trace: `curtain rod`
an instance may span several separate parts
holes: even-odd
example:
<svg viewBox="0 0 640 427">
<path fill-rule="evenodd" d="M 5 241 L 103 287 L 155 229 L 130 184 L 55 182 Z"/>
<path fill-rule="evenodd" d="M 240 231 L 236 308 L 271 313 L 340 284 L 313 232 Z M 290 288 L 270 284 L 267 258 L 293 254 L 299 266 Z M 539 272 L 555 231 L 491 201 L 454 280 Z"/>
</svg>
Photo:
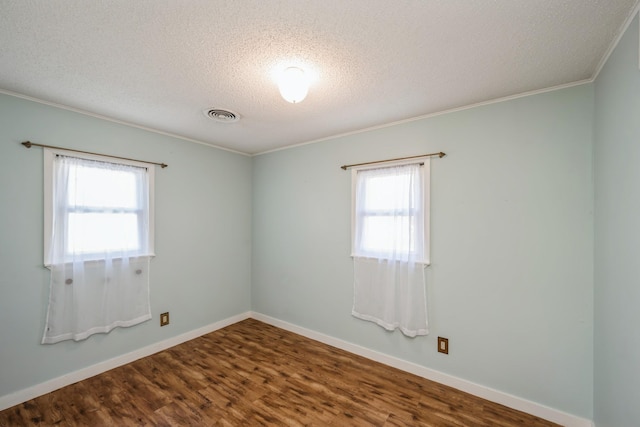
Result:
<svg viewBox="0 0 640 427">
<path fill-rule="evenodd" d="M 421 158 L 425 157 L 438 156 L 440 159 L 446 155 L 444 152 L 439 152 L 437 153 L 433 153 L 415 156 L 406 157 L 375 161 L 362 163 L 346 165 L 341 166 L 341 169 L 346 170 L 353 167 L 366 165 L 373 164 L 383 163 L 395 161 L 406 160 L 416 158 Z"/>
<path fill-rule="evenodd" d="M 161 168 L 166 168 L 168 165 L 164 163 L 160 163 L 140 160 L 122 157 L 91 152 L 66 148 L 47 145 L 41 144 L 33 143 L 29 141 L 24 142 L 20 143 L 27 148 L 31 148 L 32 146 L 36 146 L 44 148 L 58 149 L 68 151 L 81 153 L 101 156 L 123 160 L 127 160 L 151 164 L 161 166 Z"/>
</svg>

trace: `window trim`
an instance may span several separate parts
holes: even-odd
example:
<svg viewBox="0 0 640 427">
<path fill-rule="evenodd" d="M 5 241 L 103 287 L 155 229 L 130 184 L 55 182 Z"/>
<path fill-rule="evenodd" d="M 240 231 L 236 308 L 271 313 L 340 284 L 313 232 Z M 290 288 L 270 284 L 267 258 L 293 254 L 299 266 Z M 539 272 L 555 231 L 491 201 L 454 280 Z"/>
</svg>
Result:
<svg viewBox="0 0 640 427">
<path fill-rule="evenodd" d="M 115 159 L 111 157 L 94 154 L 81 153 L 54 148 L 48 148 L 43 148 L 44 160 L 44 249 L 43 257 L 45 266 L 51 266 L 50 253 L 53 223 L 54 202 L 53 198 L 54 174 L 54 159 L 58 155 L 115 164 L 120 164 L 144 168 L 147 170 L 148 184 L 149 208 L 148 253 L 141 253 L 133 256 L 155 256 L 155 241 L 154 237 L 155 223 L 154 197 L 155 189 L 155 169 L 153 165 L 148 163 L 133 160 Z M 102 259 L 96 259 L 95 261 L 102 261 Z"/>
<path fill-rule="evenodd" d="M 430 244 L 431 240 L 430 225 L 430 192 L 430 156 L 420 158 L 413 158 L 409 160 L 403 160 L 380 163 L 373 165 L 356 166 L 351 168 L 351 258 L 357 258 L 386 261 L 384 258 L 368 257 L 355 254 L 356 207 L 356 195 L 357 191 L 356 186 L 358 171 L 377 169 L 382 169 L 388 167 L 402 166 L 416 164 L 421 164 L 423 171 L 422 196 L 424 216 L 424 259 L 420 262 L 426 266 L 431 266 L 430 253 Z"/>
</svg>

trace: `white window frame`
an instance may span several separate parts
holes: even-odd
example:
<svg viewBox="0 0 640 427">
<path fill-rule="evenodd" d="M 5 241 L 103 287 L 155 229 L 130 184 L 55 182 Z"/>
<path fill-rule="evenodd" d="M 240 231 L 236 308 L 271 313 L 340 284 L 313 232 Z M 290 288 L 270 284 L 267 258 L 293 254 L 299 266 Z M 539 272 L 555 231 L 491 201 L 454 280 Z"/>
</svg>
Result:
<svg viewBox="0 0 640 427">
<path fill-rule="evenodd" d="M 351 168 L 352 187 L 351 208 L 351 257 L 372 258 L 356 254 L 355 239 L 355 234 L 357 217 L 356 212 L 356 201 L 357 191 L 356 184 L 358 171 L 416 164 L 421 164 L 423 171 L 422 195 L 424 215 L 424 258 L 421 262 L 426 266 L 431 265 L 430 256 L 430 157 L 425 157 L 416 159 L 378 163 L 374 165 L 359 166 Z"/>
<path fill-rule="evenodd" d="M 148 249 L 145 253 L 136 254 L 135 256 L 155 256 L 154 235 L 154 200 L 155 178 L 155 167 L 151 164 L 131 160 L 117 159 L 106 156 L 97 155 L 68 151 L 61 149 L 43 148 L 44 158 L 44 262 L 45 266 L 49 267 L 52 263 L 50 258 L 51 252 L 54 204 L 54 163 L 55 157 L 59 155 L 103 162 L 126 165 L 144 168 L 147 170 L 148 182 L 149 212 Z"/>
</svg>

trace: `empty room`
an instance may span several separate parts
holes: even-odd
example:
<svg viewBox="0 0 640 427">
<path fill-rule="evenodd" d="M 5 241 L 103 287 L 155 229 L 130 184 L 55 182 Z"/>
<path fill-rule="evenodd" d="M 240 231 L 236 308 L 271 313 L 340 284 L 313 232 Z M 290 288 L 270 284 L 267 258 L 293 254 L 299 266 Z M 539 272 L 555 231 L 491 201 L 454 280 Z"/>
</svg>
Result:
<svg viewBox="0 0 640 427">
<path fill-rule="evenodd" d="M 0 426 L 47 425 L 531 426 L 624 427 L 640 426 L 640 283 L 637 270 L 640 239 L 640 29 L 638 0 L 398 0 L 264 0 L 158 0 L 154 1 L 0 0 Z"/>
</svg>

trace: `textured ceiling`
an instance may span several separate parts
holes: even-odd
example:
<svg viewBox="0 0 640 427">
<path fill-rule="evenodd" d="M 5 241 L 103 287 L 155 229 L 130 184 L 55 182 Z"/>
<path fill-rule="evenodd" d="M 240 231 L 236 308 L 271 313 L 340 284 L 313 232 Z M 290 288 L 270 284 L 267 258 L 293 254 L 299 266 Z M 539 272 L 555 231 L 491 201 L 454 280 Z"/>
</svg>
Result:
<svg viewBox="0 0 640 427">
<path fill-rule="evenodd" d="M 293 0 L 123 0 L 101 1 L 71 0 L 0 0 L 0 88 L 9 91 L 245 153 L 256 153 L 535 90 L 591 79 L 635 6 L 636 0 L 334 0 L 313 1 Z M 297 64 L 315 76 L 307 98 L 300 104 L 289 104 L 281 98 L 274 81 L 274 70 Z M 224 108 L 238 112 L 242 118 L 237 123 L 219 124 L 204 116 L 203 109 Z"/>
</svg>

